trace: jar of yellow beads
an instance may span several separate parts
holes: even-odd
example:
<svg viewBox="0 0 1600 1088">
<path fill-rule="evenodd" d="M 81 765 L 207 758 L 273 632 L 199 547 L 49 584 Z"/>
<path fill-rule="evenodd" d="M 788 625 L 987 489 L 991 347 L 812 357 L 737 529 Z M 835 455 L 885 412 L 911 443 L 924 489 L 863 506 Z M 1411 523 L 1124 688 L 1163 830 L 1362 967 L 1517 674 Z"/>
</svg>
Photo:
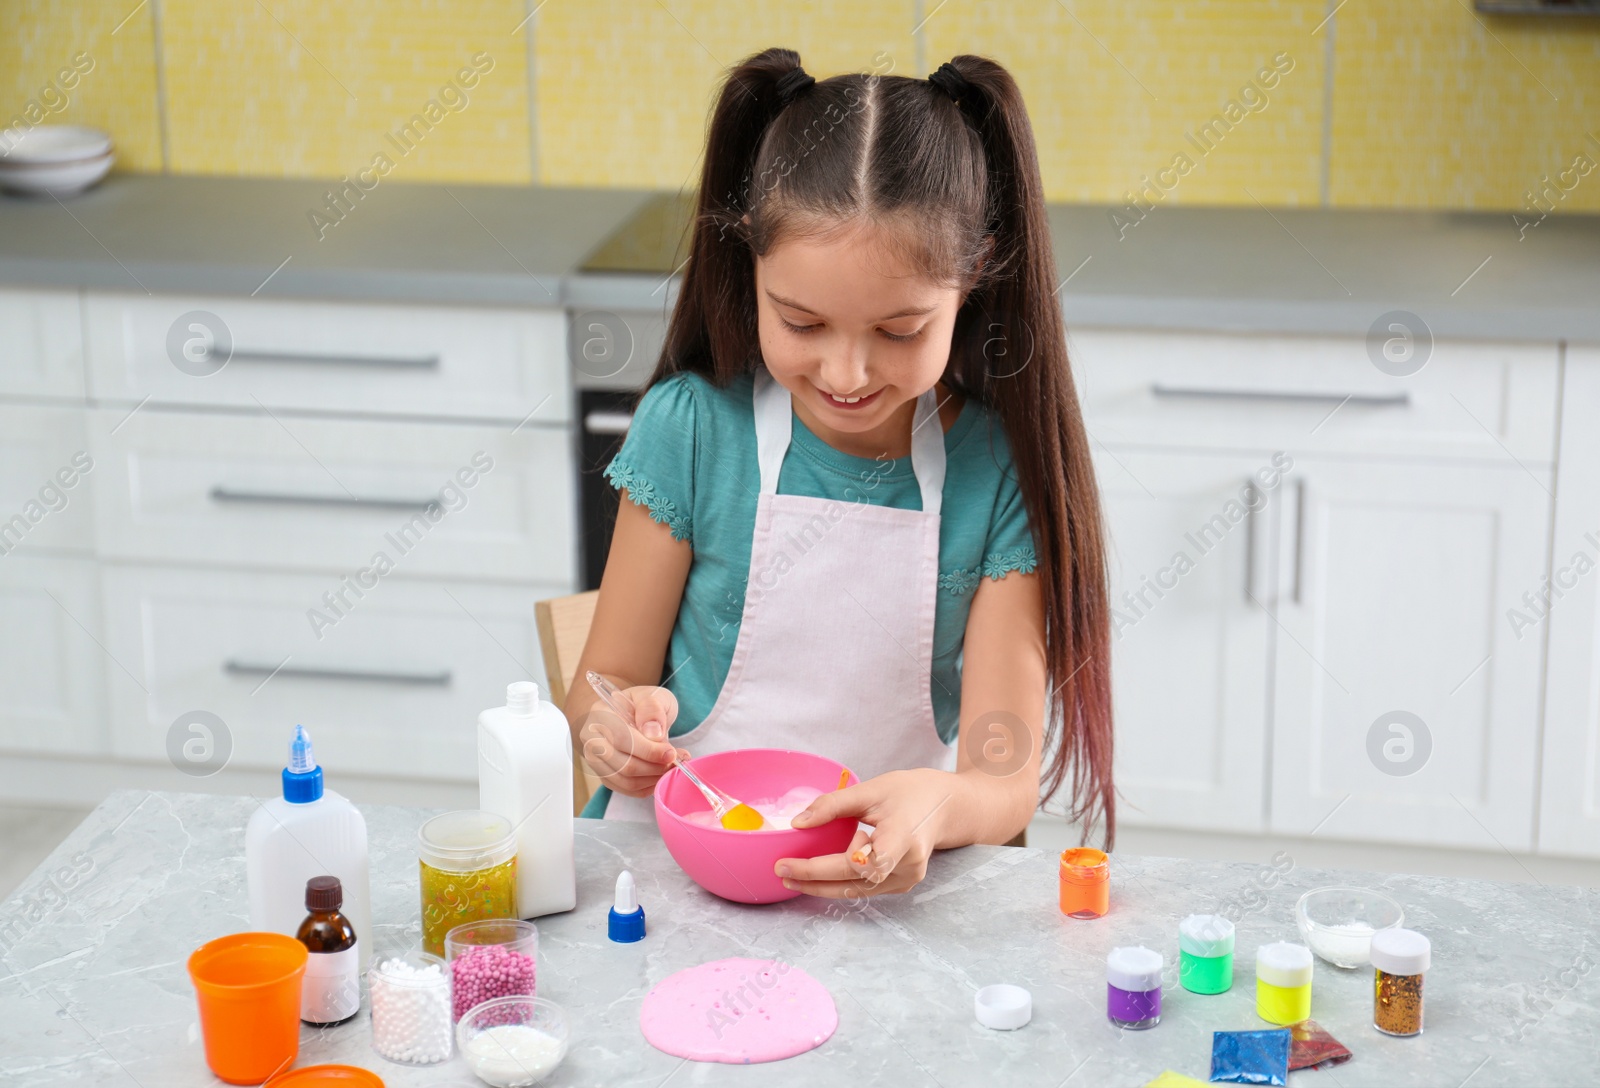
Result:
<svg viewBox="0 0 1600 1088">
<path fill-rule="evenodd" d="M 446 932 L 463 923 L 495 918 L 516 918 L 516 837 L 508 819 L 485 811 L 469 810 L 446 813 L 427 820 L 418 831 L 423 951 L 442 957 Z"/>
</svg>

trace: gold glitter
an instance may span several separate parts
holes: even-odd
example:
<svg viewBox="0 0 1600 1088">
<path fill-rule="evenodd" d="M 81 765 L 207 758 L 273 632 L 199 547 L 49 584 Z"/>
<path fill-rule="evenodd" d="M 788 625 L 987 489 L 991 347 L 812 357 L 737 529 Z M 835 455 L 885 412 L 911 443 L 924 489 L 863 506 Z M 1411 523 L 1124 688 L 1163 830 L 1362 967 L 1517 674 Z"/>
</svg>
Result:
<svg viewBox="0 0 1600 1088">
<path fill-rule="evenodd" d="M 1423 975 L 1392 975 L 1380 969 L 1375 969 L 1374 1027 L 1386 1034 L 1404 1036 L 1419 1034 L 1423 1029 Z"/>
</svg>

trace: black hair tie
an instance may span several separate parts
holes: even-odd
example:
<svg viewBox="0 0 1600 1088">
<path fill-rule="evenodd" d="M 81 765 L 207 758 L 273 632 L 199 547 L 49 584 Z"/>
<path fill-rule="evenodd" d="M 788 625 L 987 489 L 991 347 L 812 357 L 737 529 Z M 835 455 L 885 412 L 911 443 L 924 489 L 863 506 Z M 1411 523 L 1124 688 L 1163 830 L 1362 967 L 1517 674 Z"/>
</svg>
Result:
<svg viewBox="0 0 1600 1088">
<path fill-rule="evenodd" d="M 959 102 L 970 88 L 970 84 L 957 69 L 947 62 L 941 65 L 939 69 L 927 78 L 929 82 L 949 96 L 952 101 Z"/>
<path fill-rule="evenodd" d="M 776 81 L 776 92 L 781 104 L 786 106 L 795 96 L 811 87 L 817 81 L 798 65 L 793 69 L 787 72 Z"/>
</svg>

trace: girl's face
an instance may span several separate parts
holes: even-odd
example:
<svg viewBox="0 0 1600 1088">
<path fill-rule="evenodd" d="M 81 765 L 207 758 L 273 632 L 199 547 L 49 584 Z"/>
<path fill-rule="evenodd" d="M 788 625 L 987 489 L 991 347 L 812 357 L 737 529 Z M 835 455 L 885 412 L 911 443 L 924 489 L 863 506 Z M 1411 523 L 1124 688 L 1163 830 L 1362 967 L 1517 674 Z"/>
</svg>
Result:
<svg viewBox="0 0 1600 1088">
<path fill-rule="evenodd" d="M 953 326 L 964 295 L 957 287 L 939 286 L 881 245 L 877 228 L 860 226 L 826 241 L 794 239 L 775 246 L 754 263 L 760 345 L 769 372 L 790 391 L 795 412 L 816 435 L 841 451 L 867 457 L 907 455 L 915 399 L 938 382 L 948 363 Z"/>
</svg>

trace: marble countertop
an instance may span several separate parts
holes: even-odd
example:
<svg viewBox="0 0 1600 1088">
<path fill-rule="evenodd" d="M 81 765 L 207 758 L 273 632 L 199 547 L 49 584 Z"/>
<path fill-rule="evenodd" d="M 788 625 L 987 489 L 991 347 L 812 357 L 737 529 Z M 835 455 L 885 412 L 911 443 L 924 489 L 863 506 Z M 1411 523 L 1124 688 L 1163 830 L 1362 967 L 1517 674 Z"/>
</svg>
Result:
<svg viewBox="0 0 1600 1088">
<path fill-rule="evenodd" d="M 766 1087 L 872 1084 L 1062 1088 L 1141 1084 L 1167 1068 L 1205 1079 L 1213 1030 L 1265 1028 L 1254 1014 L 1253 949 L 1266 940 L 1295 939 L 1292 906 L 1302 891 L 1333 883 L 1380 887 L 1403 904 L 1409 924 L 1433 939 L 1424 1035 L 1391 1039 L 1371 1028 L 1371 975 L 1317 964 L 1312 1015 L 1355 1053 L 1335 1069 L 1291 1074 L 1291 1085 L 1384 1086 L 1592 1085 L 1600 1062 L 1600 890 L 1301 869 L 1284 853 L 1254 865 L 1115 856 L 1111 914 L 1090 922 L 1066 920 L 1056 908 L 1056 857 L 1045 850 L 978 846 L 939 853 L 917 889 L 852 905 L 806 897 L 760 908 L 723 902 L 698 889 L 671 860 L 652 827 L 579 820 L 579 906 L 572 912 L 540 919 L 540 993 L 562 1005 L 573 1023 L 572 1051 L 547 1084 L 554 1086 L 760 1085 Z M 247 928 L 242 841 L 254 798 L 128 791 L 111 795 L 0 908 L 0 1081 L 12 1088 L 94 1085 L 163 1088 L 217 1084 L 204 1063 L 185 957 L 208 939 Z M 823 1046 L 789 1061 L 750 1067 L 686 1062 L 650 1048 L 636 1025 L 641 1000 L 654 984 L 677 969 L 726 956 L 773 957 L 801 966 L 833 992 L 841 1025 Z M 431 811 L 363 805 L 369 831 L 376 952 L 403 951 L 419 941 L 414 833 Z M 1104 957 L 1110 947 L 1139 943 L 1164 951 L 1169 965 L 1163 1022 L 1148 1032 L 1120 1032 L 1105 1020 Z M 466 1088 L 476 1083 L 460 1059 L 424 1069 L 393 1065 L 375 1056 L 364 1002 L 357 1019 L 330 1029 L 303 1028 L 300 1063 L 343 1062 L 375 1069 L 391 1087 Z M 1239 926 L 1234 989 L 1220 996 L 1194 996 L 1175 985 L 1176 923 L 1184 913 L 1209 910 L 1231 915 Z M 977 987 L 1005 980 L 1033 992 L 1034 1021 L 1015 1033 L 986 1031 L 972 1017 Z M 637 945 L 612 945 L 605 934 L 612 884 L 621 867 L 634 871 L 650 934 Z"/>
</svg>

